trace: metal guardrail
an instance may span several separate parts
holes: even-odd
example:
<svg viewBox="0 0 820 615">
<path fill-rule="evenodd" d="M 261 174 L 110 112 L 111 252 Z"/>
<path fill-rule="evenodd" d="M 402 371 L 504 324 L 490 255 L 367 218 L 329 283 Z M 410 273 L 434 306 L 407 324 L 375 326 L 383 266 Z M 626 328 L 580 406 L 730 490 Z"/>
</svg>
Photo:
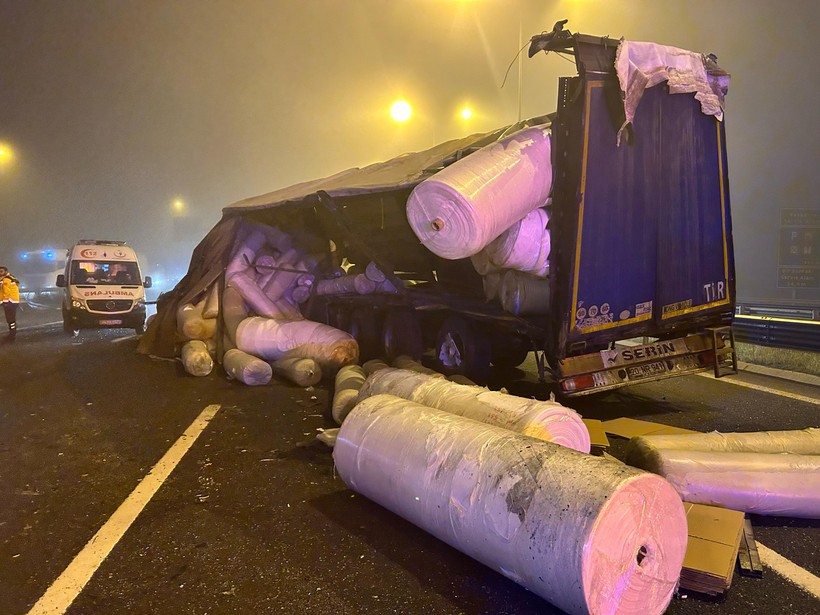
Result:
<svg viewBox="0 0 820 615">
<path fill-rule="evenodd" d="M 786 319 L 806 320 L 813 321 L 820 321 L 820 305 L 805 304 L 799 305 L 787 302 L 770 300 L 770 301 L 737 301 L 735 313 L 738 315 L 768 317 Z"/>
<path fill-rule="evenodd" d="M 754 344 L 781 348 L 820 352 L 820 321 L 814 320 L 798 320 L 756 315 L 737 315 L 734 320 L 733 327 L 736 341 Z"/>
</svg>

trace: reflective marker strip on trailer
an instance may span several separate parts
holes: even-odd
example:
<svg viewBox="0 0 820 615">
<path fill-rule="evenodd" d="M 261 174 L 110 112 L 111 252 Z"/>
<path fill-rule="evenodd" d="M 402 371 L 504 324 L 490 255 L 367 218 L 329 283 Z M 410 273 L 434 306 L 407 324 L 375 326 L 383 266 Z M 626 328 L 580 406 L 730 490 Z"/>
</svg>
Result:
<svg viewBox="0 0 820 615">
<path fill-rule="evenodd" d="M 182 435 L 178 439 L 106 522 L 88 542 L 80 552 L 31 609 L 27 615 L 57 615 L 64 614 L 117 543 L 122 537 L 220 409 L 221 405 L 211 405 L 206 407 Z"/>
</svg>

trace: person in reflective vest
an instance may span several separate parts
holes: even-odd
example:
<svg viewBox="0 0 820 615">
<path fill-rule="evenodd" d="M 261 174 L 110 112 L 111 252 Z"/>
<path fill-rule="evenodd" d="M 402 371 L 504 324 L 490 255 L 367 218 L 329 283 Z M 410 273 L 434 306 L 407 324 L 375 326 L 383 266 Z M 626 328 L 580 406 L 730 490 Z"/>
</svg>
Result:
<svg viewBox="0 0 820 615">
<path fill-rule="evenodd" d="M 5 317 L 9 330 L 8 336 L 2 342 L 14 342 L 17 330 L 16 315 L 20 295 L 19 292 L 19 281 L 11 275 L 6 267 L 0 265 L 0 303 L 2 304 Z"/>
</svg>

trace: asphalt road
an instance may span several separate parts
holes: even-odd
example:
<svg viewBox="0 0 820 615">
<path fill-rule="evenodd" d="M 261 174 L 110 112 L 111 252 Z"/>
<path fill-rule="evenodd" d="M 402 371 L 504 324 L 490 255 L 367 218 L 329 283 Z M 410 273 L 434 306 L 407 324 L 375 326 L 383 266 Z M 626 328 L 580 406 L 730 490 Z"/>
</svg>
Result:
<svg viewBox="0 0 820 615">
<path fill-rule="evenodd" d="M 310 390 L 280 382 L 255 388 L 229 381 L 219 369 L 205 379 L 186 376 L 178 362 L 151 359 L 135 353 L 136 341 L 128 331 L 85 331 L 76 339 L 64 335 L 58 325 L 21 330 L 17 344 L 0 346 L 0 614 L 26 614 L 139 485 L 147 485 L 146 475 L 209 405 L 221 406 L 169 475 L 90 576 L 66 611 L 72 614 L 215 614 L 228 613 L 355 614 L 359 613 L 526 614 L 559 612 L 545 601 L 352 491 L 335 475 L 330 450 L 314 440 L 318 430 L 333 427 L 326 385 Z M 652 383 L 569 403 L 587 417 L 604 419 L 627 416 L 700 430 L 794 429 L 818 425 L 818 388 L 754 374 L 740 374 L 739 381 L 791 393 L 791 397 L 697 376 Z M 694 595 L 673 599 L 667 613 L 808 613 L 820 611 L 820 601 L 769 568 L 759 580 L 735 575 L 731 590 L 719 602 Z M 752 517 L 757 539 L 815 577 L 820 575 L 820 521 Z M 536 393 L 527 372 L 508 374 L 523 379 L 512 392 Z M 611 453 L 621 455 L 626 441 L 613 439 Z"/>
</svg>

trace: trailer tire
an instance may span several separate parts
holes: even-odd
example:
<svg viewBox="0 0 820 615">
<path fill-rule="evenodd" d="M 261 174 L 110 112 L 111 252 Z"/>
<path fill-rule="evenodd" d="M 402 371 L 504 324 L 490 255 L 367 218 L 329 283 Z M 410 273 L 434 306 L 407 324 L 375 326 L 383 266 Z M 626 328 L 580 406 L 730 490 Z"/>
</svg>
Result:
<svg viewBox="0 0 820 615">
<path fill-rule="evenodd" d="M 448 375 L 465 375 L 475 380 L 484 380 L 488 375 L 490 363 L 490 340 L 466 320 L 459 317 L 449 317 L 441 324 L 436 338 L 435 357 L 441 371 Z"/>
<path fill-rule="evenodd" d="M 492 341 L 491 362 L 495 367 L 502 368 L 513 368 L 522 364 L 526 359 L 531 349 L 528 340 L 522 337 L 514 335 L 507 336 L 495 335 Z"/>
<path fill-rule="evenodd" d="M 382 344 L 383 358 L 391 361 L 402 354 L 408 356 L 419 361 L 424 351 L 424 344 L 422 338 L 422 332 L 418 317 L 413 309 L 393 309 L 388 312 L 382 328 Z"/>
<path fill-rule="evenodd" d="M 353 309 L 347 330 L 357 341 L 359 348 L 359 360 L 362 362 L 379 357 L 381 353 L 381 320 L 379 312 L 375 309 L 363 307 Z"/>
</svg>

